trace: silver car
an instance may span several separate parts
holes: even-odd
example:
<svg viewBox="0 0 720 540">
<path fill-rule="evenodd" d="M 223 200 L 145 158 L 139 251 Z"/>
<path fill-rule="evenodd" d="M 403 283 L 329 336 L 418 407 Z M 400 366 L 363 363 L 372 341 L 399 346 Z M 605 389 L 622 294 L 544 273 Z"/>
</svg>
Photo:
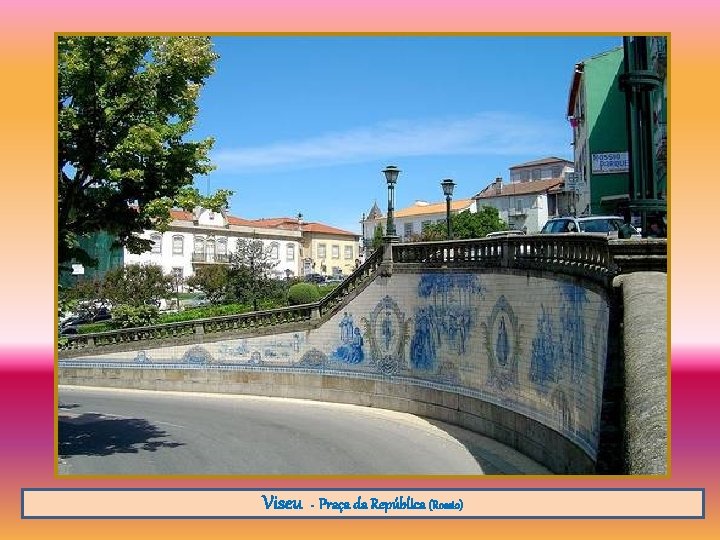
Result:
<svg viewBox="0 0 720 540">
<path fill-rule="evenodd" d="M 618 216 L 603 216 L 575 217 L 570 216 L 566 217 L 553 218 L 547 221 L 539 234 L 587 233 L 592 234 L 598 234 L 612 238 L 629 239 L 640 239 L 642 235 L 630 224 L 625 222 L 623 218 Z"/>
</svg>

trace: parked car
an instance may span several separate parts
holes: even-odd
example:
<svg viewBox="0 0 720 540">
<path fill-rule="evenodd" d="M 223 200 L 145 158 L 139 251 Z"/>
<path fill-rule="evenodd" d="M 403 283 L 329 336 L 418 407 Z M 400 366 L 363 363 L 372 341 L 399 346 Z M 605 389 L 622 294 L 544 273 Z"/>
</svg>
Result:
<svg viewBox="0 0 720 540">
<path fill-rule="evenodd" d="M 326 283 L 326 277 L 320 274 L 308 274 L 304 276 L 304 281 L 312 283 L 321 284 Z"/>
<path fill-rule="evenodd" d="M 78 333 L 78 328 L 75 326 L 65 326 L 60 330 L 60 334 L 61 336 L 72 335 L 77 335 Z"/>
<path fill-rule="evenodd" d="M 188 299 L 180 301 L 181 306 L 185 308 L 191 308 L 204 306 L 212 304 L 211 303 L 204 293 L 199 293 L 193 298 Z"/>
<path fill-rule="evenodd" d="M 111 319 L 111 315 L 108 309 L 104 306 L 99 308 L 92 318 L 92 322 L 99 322 L 109 320 Z"/>
<path fill-rule="evenodd" d="M 623 218 L 618 216 L 599 216 L 577 217 L 568 216 L 549 219 L 545 224 L 539 234 L 558 234 L 575 233 L 598 234 L 612 238 L 629 239 L 640 239 L 642 235 L 630 224 L 625 222 Z"/>
</svg>

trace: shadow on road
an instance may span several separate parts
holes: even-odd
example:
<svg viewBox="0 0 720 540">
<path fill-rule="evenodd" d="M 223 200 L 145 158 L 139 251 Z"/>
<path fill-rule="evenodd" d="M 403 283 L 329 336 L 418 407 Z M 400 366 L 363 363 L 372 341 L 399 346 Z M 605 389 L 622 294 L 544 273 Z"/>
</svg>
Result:
<svg viewBox="0 0 720 540">
<path fill-rule="evenodd" d="M 153 452 L 160 448 L 173 448 L 183 445 L 181 443 L 158 440 L 167 436 L 165 431 L 160 430 L 145 420 L 139 419 L 115 418 L 93 413 L 87 413 L 73 417 L 61 414 L 58 419 L 58 455 L 63 458 L 81 455 L 105 456 L 117 453 L 137 453 L 141 450 Z"/>
</svg>

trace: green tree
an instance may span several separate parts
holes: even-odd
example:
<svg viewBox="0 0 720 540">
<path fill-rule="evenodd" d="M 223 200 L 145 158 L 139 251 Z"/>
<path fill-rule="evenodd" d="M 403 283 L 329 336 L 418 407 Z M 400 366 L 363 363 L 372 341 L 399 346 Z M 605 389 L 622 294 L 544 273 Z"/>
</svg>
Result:
<svg viewBox="0 0 720 540">
<path fill-rule="evenodd" d="M 491 232 L 505 230 L 507 225 L 500 219 L 498 209 L 487 206 L 483 206 L 476 213 L 472 213 L 468 210 L 451 215 L 451 222 L 452 234 L 454 239 L 463 239 L 482 238 Z M 445 240 L 447 235 L 447 227 L 445 222 L 428 225 L 423 228 L 422 236 L 422 240 L 426 241 L 433 240 Z"/>
<path fill-rule="evenodd" d="M 279 262 L 271 257 L 271 251 L 261 240 L 240 238 L 238 241 L 236 249 L 230 256 L 229 280 L 228 291 L 234 300 L 243 303 L 251 303 L 257 312 L 260 299 L 273 299 L 279 295 L 279 284 L 271 276 L 271 271 Z"/>
<path fill-rule="evenodd" d="M 134 264 L 107 271 L 103 285 L 103 291 L 106 297 L 116 304 L 124 304 L 132 306 L 140 306 L 151 300 L 158 300 L 171 294 L 172 290 L 172 276 L 164 275 L 161 267 L 157 265 L 144 265 Z"/>
<path fill-rule="evenodd" d="M 374 252 L 376 250 L 383 245 L 383 240 L 384 232 L 382 224 L 379 224 L 375 227 L 373 239 L 371 245 Z"/>
<path fill-rule="evenodd" d="M 200 90 L 213 71 L 217 56 L 208 37 L 186 36 L 60 36 L 57 43 L 58 54 L 58 262 L 63 269 L 73 260 L 91 266 L 96 262 L 77 244 L 79 236 L 102 230 L 114 236 L 117 243 L 135 254 L 149 249 L 149 241 L 139 238 L 137 234 L 147 229 L 164 229 L 170 221 L 169 210 L 174 206 L 190 209 L 198 204 L 215 209 L 226 206 L 230 191 L 221 190 L 212 197 L 203 197 L 192 187 L 194 174 L 207 174 L 212 168 L 207 155 L 214 141 L 210 138 L 194 141 L 185 138 L 193 126 L 198 109 L 196 103 Z"/>
<path fill-rule="evenodd" d="M 211 266 L 201 267 L 196 270 L 194 275 L 187 279 L 187 285 L 193 288 L 204 292 L 209 301 L 213 304 L 219 304 L 223 303 L 228 295 L 230 282 L 229 275 L 229 270 L 226 266 L 218 265 L 209 265 Z"/>
</svg>

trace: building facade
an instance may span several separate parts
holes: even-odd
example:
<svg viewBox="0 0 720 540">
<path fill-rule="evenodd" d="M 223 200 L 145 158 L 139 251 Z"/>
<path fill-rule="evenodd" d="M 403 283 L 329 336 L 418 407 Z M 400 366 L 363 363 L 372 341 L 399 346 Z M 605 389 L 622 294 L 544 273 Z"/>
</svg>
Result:
<svg viewBox="0 0 720 540">
<path fill-rule="evenodd" d="M 574 171 L 574 162 L 560 158 L 552 156 L 515 165 L 509 167 L 510 179 L 510 183 L 518 183 L 542 180 L 564 180 L 567 174 Z"/>
<path fill-rule="evenodd" d="M 131 264 L 152 264 L 160 266 L 165 274 L 174 276 L 180 284 L 202 267 L 214 265 L 229 265 L 232 253 L 236 251 L 240 241 L 261 241 L 273 267 L 271 277 L 281 279 L 315 273 L 326 275 L 352 273 L 359 255 L 359 235 L 320 223 L 307 223 L 298 218 L 276 218 L 249 220 L 231 216 L 226 213 L 197 208 L 194 212 L 171 210 L 171 223 L 165 231 L 147 230 L 139 236 L 152 242 L 149 250 L 139 254 L 130 253 L 126 248 L 111 249 L 110 237 L 104 233 L 92 235 L 89 253 L 100 260 L 99 268 L 102 274 L 92 269 L 77 269 L 75 277 L 67 273 L 60 275 L 61 284 L 71 285 L 79 279 L 102 279 L 108 269 Z M 96 249 L 96 244 L 104 249 Z"/>
<path fill-rule="evenodd" d="M 360 261 L 359 235 L 320 223 L 305 223 L 302 227 L 302 260 L 301 275 L 314 274 L 320 274 L 325 276 L 350 275 Z"/>
<path fill-rule="evenodd" d="M 294 230 L 280 227 L 273 223 L 265 223 L 261 220 L 253 221 L 230 216 L 223 212 L 215 212 L 205 209 L 197 209 L 193 212 L 171 211 L 172 220 L 166 231 L 162 232 L 150 230 L 144 232 L 141 237 L 153 241 L 150 250 L 140 254 L 134 254 L 124 249 L 123 264 L 155 264 L 161 266 L 164 273 L 182 279 L 192 276 L 198 268 L 210 265 L 227 265 L 230 261 L 230 254 L 236 250 L 240 239 L 262 241 L 270 259 L 275 265 L 272 271 L 272 277 L 279 278 L 299 275 L 302 238 L 302 233 L 296 222 Z"/>
<path fill-rule="evenodd" d="M 565 192 L 562 178 L 504 183 L 501 177 L 497 179 L 473 197 L 473 207 L 470 211 L 477 212 L 484 206 L 492 207 L 498 210 L 499 216 L 507 225 L 508 229 L 523 230 L 529 234 L 537 233 L 549 218 L 559 215 L 566 215 L 572 203 Z"/>
<path fill-rule="evenodd" d="M 447 206 L 445 201 L 432 203 L 418 200 L 411 206 L 394 211 L 394 221 L 396 233 L 402 242 L 416 241 L 421 234 L 425 225 L 445 223 L 447 212 Z M 362 224 L 364 238 L 363 244 L 367 246 L 372 245 L 376 227 L 380 225 L 386 232 L 386 218 L 375 204 Z M 451 201 L 450 213 L 455 214 L 472 208 L 473 199 L 460 199 Z"/>
<path fill-rule="evenodd" d="M 665 217 L 667 190 L 667 36 L 625 36 L 623 46 L 600 54 L 576 64 L 569 93 L 567 115 L 573 129 L 574 160 L 580 194 L 580 206 L 585 213 L 622 215 L 644 229 L 649 219 Z"/>
<path fill-rule="evenodd" d="M 617 214 L 619 206 L 629 201 L 628 184 L 628 143 L 626 125 L 626 109 L 625 98 L 619 83 L 623 70 L 623 48 L 619 47 L 584 60 L 575 65 L 568 100 L 567 115 L 573 130 L 574 161 L 578 188 L 578 210 L 580 215 Z"/>
</svg>

